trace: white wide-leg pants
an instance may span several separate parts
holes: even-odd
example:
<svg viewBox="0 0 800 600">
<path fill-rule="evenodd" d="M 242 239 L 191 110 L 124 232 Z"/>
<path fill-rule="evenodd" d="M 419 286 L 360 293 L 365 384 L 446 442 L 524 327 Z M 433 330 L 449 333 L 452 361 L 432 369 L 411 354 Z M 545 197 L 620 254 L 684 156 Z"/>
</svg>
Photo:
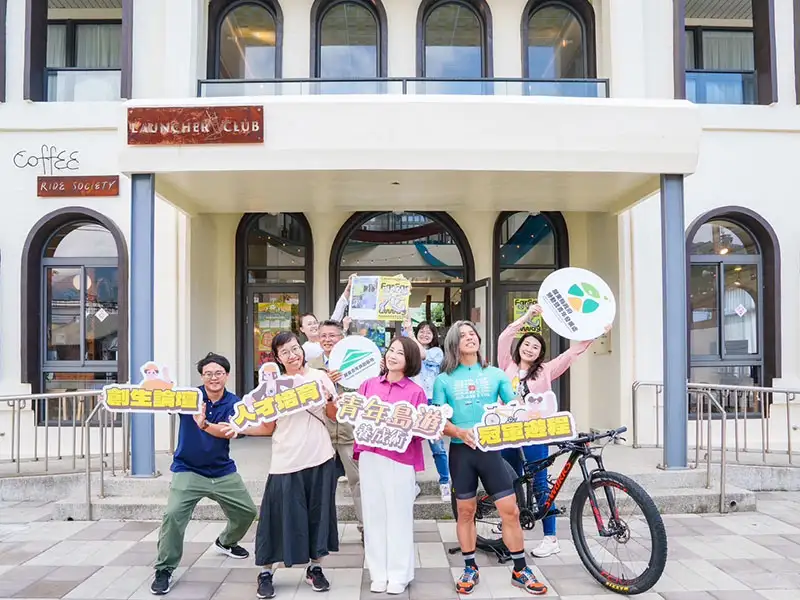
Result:
<svg viewBox="0 0 800 600">
<path fill-rule="evenodd" d="M 365 543 L 365 555 L 372 582 L 406 585 L 414 579 L 415 553 L 413 537 L 413 509 L 415 497 L 415 472 L 412 466 L 403 464 L 371 452 L 362 452 L 359 457 L 359 463 Z"/>
</svg>

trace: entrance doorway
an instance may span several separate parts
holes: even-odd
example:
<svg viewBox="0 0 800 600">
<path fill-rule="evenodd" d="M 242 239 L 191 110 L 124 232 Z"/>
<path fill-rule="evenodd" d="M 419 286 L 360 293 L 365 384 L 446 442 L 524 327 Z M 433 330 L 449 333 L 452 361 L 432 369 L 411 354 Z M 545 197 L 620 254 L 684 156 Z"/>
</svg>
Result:
<svg viewBox="0 0 800 600">
<path fill-rule="evenodd" d="M 428 320 L 435 325 L 441 338 L 453 322 L 476 315 L 473 310 L 475 297 L 489 285 L 474 286 L 474 262 L 466 236 L 452 217 L 443 212 L 360 212 L 354 214 L 341 228 L 334 242 L 330 261 L 331 311 L 342 293 L 351 274 L 385 276 L 402 274 L 412 282 L 410 309 L 413 324 Z M 354 323 L 356 331 L 373 339 L 379 347 L 384 348 L 392 337 L 400 333 L 401 322 L 366 321 Z M 490 343 L 486 327 L 483 333 L 485 342 Z M 482 314 L 485 321 L 489 313 L 487 305 Z"/>
<path fill-rule="evenodd" d="M 272 361 L 271 342 L 276 333 L 288 330 L 298 333 L 299 317 L 309 309 L 313 292 L 313 246 L 310 226 L 302 213 L 258 213 L 245 215 L 239 223 L 236 240 L 236 287 L 237 291 L 236 314 L 237 331 L 236 382 L 237 394 L 242 395 L 255 387 L 259 368 L 263 363 Z"/>
</svg>

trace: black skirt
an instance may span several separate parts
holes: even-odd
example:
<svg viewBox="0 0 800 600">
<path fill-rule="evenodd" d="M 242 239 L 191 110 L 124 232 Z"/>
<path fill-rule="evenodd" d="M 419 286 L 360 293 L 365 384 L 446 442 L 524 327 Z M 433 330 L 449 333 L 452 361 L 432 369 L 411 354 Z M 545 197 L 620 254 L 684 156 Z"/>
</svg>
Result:
<svg viewBox="0 0 800 600">
<path fill-rule="evenodd" d="M 269 474 L 261 504 L 255 544 L 256 565 L 261 566 L 282 563 L 287 567 L 306 564 L 339 550 L 335 497 L 336 488 L 335 462 L 333 458 L 322 464 L 295 473 Z"/>
</svg>

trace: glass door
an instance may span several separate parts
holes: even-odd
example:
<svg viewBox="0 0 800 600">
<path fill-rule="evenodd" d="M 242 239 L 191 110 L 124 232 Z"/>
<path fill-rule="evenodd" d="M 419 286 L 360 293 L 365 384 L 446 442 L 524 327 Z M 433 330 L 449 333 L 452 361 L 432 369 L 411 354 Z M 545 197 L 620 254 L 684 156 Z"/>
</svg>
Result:
<svg viewBox="0 0 800 600">
<path fill-rule="evenodd" d="M 272 339 L 281 331 L 293 331 L 299 335 L 298 323 L 300 315 L 306 311 L 306 302 L 304 288 L 268 288 L 249 287 L 247 297 L 248 305 L 247 309 L 248 327 L 252 324 L 252 342 L 248 344 L 247 371 L 251 377 L 244 387 L 244 392 L 248 392 L 255 387 L 258 381 L 258 371 L 261 365 L 275 360 L 271 350 Z"/>
<path fill-rule="evenodd" d="M 495 362 L 494 350 L 496 343 L 492 314 L 492 297 L 491 278 L 485 278 L 474 282 L 462 284 L 460 288 L 461 294 L 461 301 L 459 305 L 461 307 L 459 319 L 472 321 L 476 326 L 483 342 L 482 352 L 485 359 L 491 363 Z"/>
</svg>

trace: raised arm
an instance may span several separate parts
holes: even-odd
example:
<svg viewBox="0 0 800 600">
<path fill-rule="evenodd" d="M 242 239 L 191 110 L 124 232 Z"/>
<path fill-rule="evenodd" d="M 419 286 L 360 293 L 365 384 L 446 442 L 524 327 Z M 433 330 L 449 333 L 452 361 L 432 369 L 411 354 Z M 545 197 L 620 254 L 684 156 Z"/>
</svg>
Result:
<svg viewBox="0 0 800 600">
<path fill-rule="evenodd" d="M 541 307 L 537 304 L 532 304 L 523 316 L 508 325 L 500 335 L 498 339 L 498 348 L 497 352 L 499 369 L 505 370 L 512 363 L 512 349 L 513 341 L 520 329 L 533 317 L 541 313 Z"/>
<path fill-rule="evenodd" d="M 412 324 L 410 315 L 407 314 L 403 322 L 403 331 L 405 335 L 416 343 L 419 348 L 422 360 L 425 360 L 427 351 L 425 347 L 417 340 Z"/>
<path fill-rule="evenodd" d="M 330 318 L 331 320 L 340 322 L 343 320 L 345 312 L 349 303 L 350 293 L 353 280 L 356 274 L 352 274 L 348 279 L 347 285 L 343 293 L 338 300 L 334 310 Z"/>
</svg>

